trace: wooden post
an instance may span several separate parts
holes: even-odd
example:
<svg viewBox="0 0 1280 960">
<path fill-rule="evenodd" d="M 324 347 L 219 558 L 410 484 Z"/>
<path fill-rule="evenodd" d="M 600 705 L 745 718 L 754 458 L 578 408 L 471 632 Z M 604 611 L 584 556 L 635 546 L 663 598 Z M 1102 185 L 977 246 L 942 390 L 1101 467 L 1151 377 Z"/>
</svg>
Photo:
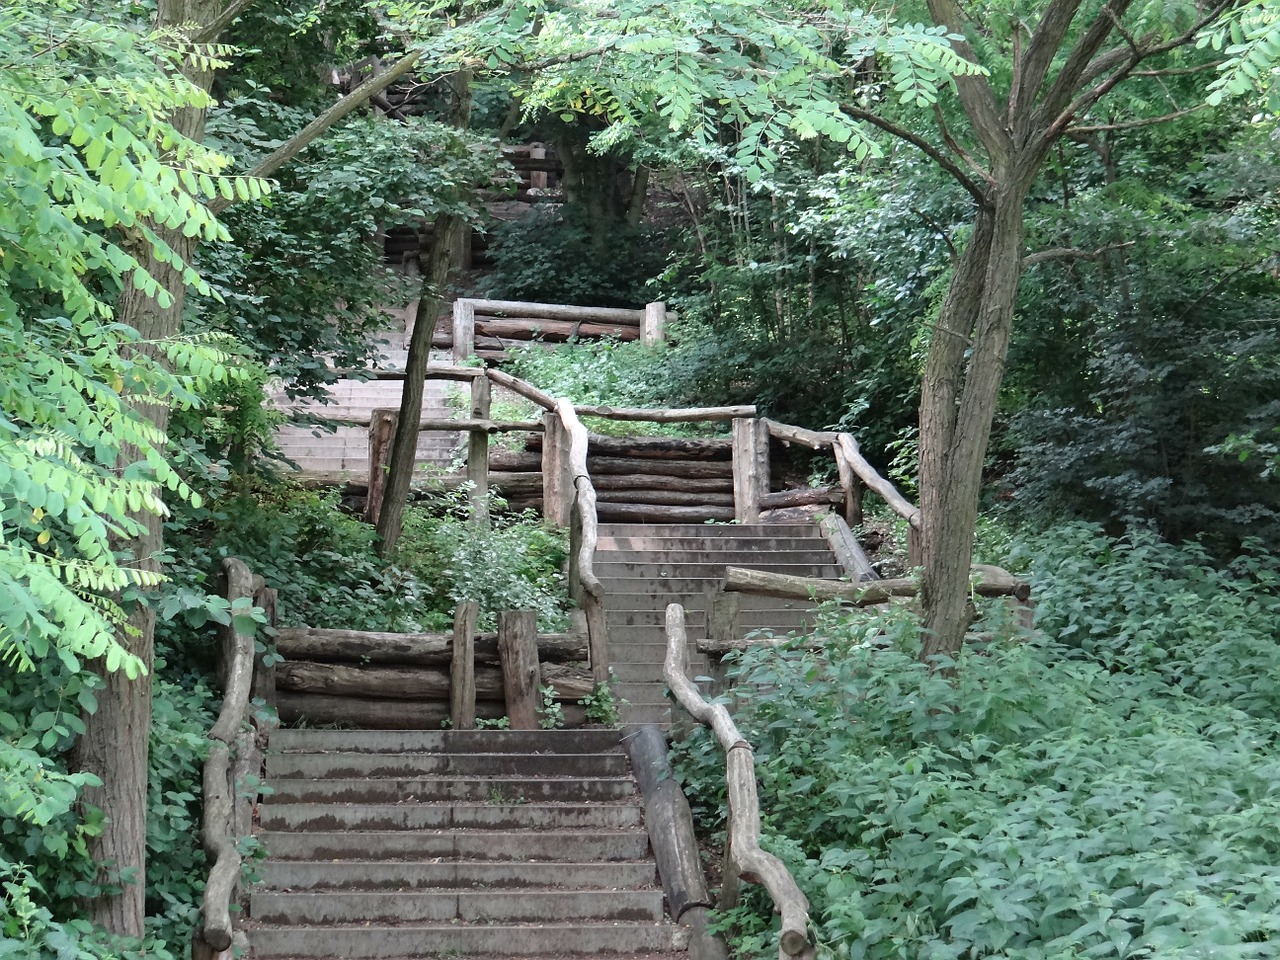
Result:
<svg viewBox="0 0 1280 960">
<path fill-rule="evenodd" d="M 453 730 L 469 730 L 475 727 L 476 710 L 475 665 L 475 634 L 479 609 L 477 603 L 468 601 L 460 604 L 456 607 L 451 652 L 450 715 Z"/>
<path fill-rule="evenodd" d="M 537 650 L 536 629 L 536 615 L 532 610 L 500 611 L 497 624 L 499 652 L 503 678 L 504 696 L 511 729 L 539 729 L 538 716 L 541 681 Z"/>
<path fill-rule="evenodd" d="M 481 430 L 471 430 L 468 434 L 467 476 L 471 487 L 472 522 L 479 526 L 487 527 L 489 523 L 488 498 L 489 486 L 488 451 L 488 433 Z M 490 382 L 487 377 L 476 377 L 471 382 L 471 415 L 473 419 L 489 419 L 491 406 Z"/>
<path fill-rule="evenodd" d="M 907 533 L 908 559 L 909 565 L 913 568 L 921 566 L 923 562 L 920 540 L 921 532 L 914 525 L 908 524 Z"/>
<path fill-rule="evenodd" d="M 474 303 L 470 300 L 460 298 L 455 301 L 453 307 L 453 358 L 455 362 L 461 362 L 473 354 L 475 337 L 475 310 Z"/>
<path fill-rule="evenodd" d="M 558 412 L 544 412 L 543 419 L 544 426 L 542 454 L 543 510 L 544 519 L 554 527 L 562 529 L 569 527 L 572 502 L 573 486 L 568 471 L 567 445 L 563 427 Z"/>
<path fill-rule="evenodd" d="M 661 302 L 655 302 L 646 305 L 640 328 L 640 340 L 643 345 L 651 346 L 663 341 L 665 336 L 664 331 L 666 316 L 665 304 Z"/>
<path fill-rule="evenodd" d="M 270 707 L 276 708 L 275 664 L 268 666 L 263 663 L 264 658 L 262 652 L 256 652 L 251 687 L 251 698 L 260 699 Z M 255 605 L 263 609 L 266 615 L 266 623 L 273 628 L 277 621 L 278 593 L 276 589 L 264 587 L 257 592 L 254 599 Z"/>
<path fill-rule="evenodd" d="M 737 418 L 732 421 L 733 437 L 733 470 L 735 519 L 740 522 L 755 523 L 760 520 L 760 497 L 768 492 L 770 484 L 769 463 L 769 435 L 764 423 L 756 418 Z"/>
<path fill-rule="evenodd" d="M 861 526 L 863 519 L 863 487 L 853 470 L 840 444 L 836 443 L 833 448 L 837 468 L 844 496 L 844 520 L 851 527 Z"/>
<path fill-rule="evenodd" d="M 385 493 L 391 444 L 397 428 L 399 411 L 387 409 L 376 409 L 371 412 L 369 435 L 369 477 L 365 513 L 366 522 L 376 525 L 380 515 Z"/>
</svg>

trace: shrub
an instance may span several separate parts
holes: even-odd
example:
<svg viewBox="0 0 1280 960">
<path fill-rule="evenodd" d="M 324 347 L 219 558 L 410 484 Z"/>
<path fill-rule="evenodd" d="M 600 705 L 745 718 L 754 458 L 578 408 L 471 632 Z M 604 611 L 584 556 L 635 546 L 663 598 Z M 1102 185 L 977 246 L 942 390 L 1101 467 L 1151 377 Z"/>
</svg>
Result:
<svg viewBox="0 0 1280 960">
<path fill-rule="evenodd" d="M 1267 644 L 1274 650 L 1276 559 L 1254 554 L 1232 575 L 1213 571 L 1199 550 L 1162 545 L 1144 535 L 1109 542 L 1095 530 L 1073 527 L 1028 547 L 1044 635 L 1018 637 L 993 606 L 982 629 L 998 639 L 960 654 L 953 675 L 931 671 L 917 661 L 919 629 L 910 612 L 826 614 L 817 631 L 824 645 L 748 650 L 734 667 L 739 722 L 757 748 L 766 845 L 788 862 L 809 898 L 821 957 L 1007 958 L 1275 956 L 1280 840 L 1271 826 L 1280 810 L 1280 766 L 1272 682 L 1260 673 Z M 753 899 L 732 915 L 743 957 L 777 949 L 765 906 Z M 693 782 L 707 782 L 724 758 L 692 745 L 682 771 Z"/>
</svg>

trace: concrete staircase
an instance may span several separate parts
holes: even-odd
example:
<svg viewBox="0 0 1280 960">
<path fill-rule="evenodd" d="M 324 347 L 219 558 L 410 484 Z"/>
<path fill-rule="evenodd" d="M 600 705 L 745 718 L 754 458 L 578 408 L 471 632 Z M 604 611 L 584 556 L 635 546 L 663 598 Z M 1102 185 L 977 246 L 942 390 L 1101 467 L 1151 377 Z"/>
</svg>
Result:
<svg viewBox="0 0 1280 960">
<path fill-rule="evenodd" d="M 367 478 L 369 470 L 368 426 L 364 425 L 339 426 L 332 432 L 305 425 L 285 425 L 277 428 L 274 436 L 281 453 L 297 464 L 300 471 L 310 474 L 342 475 L 349 474 L 357 478 Z M 306 414 L 321 418 L 363 418 L 366 424 L 373 409 L 399 409 L 404 381 L 394 380 L 357 381 L 342 379 L 328 389 L 329 402 L 325 404 L 293 402 L 280 393 L 270 397 L 273 407 L 293 415 Z M 417 463 L 441 469 L 449 467 L 461 443 L 462 434 L 449 432 L 423 432 L 418 438 Z M 424 385 L 423 418 L 442 419 L 458 416 L 458 410 L 450 405 L 451 395 L 460 395 L 459 385 L 439 380 L 427 380 Z M 403 348 L 404 332 L 396 331 L 385 334 L 380 344 L 376 364 L 381 369 L 404 370 L 408 352 Z M 445 354 L 433 354 L 433 362 L 450 362 Z"/>
<path fill-rule="evenodd" d="M 682 930 L 664 917 L 662 895 L 643 822 L 641 803 L 615 731 L 338 731 L 301 729 L 274 731 L 269 744 L 266 779 L 273 792 L 260 805 L 260 840 L 268 855 L 257 869 L 262 881 L 251 894 L 247 930 L 252 956 L 259 958 L 537 957 L 569 953 L 654 958 L 684 957 Z"/>
<path fill-rule="evenodd" d="M 595 569 L 606 591 L 605 605 L 613 669 L 618 681 L 617 693 L 629 703 L 621 709 L 625 727 L 651 723 L 669 729 L 672 716 L 661 673 L 666 645 L 664 622 L 666 605 L 675 601 L 685 606 L 689 641 L 707 636 L 709 594 L 720 586 L 726 565 L 735 565 L 789 574 L 837 579 L 844 574 L 817 524 L 615 524 L 601 524 Z M 801 628 L 812 621 L 811 604 L 742 595 L 738 622 L 740 636 L 759 629 L 781 635 Z M 706 673 L 710 667 L 705 657 L 690 651 L 691 675 Z"/>
</svg>

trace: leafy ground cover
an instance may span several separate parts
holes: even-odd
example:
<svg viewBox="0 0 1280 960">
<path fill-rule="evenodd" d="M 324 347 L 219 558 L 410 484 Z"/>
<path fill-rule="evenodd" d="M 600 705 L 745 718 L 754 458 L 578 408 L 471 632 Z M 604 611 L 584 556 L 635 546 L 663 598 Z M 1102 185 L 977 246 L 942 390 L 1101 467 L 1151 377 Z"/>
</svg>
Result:
<svg viewBox="0 0 1280 960">
<path fill-rule="evenodd" d="M 1232 569 L 1218 569 L 1194 546 L 1173 547 L 1141 532 L 1114 540 L 1085 525 L 1070 525 L 1013 547 L 1036 587 L 1037 632 L 1021 635 L 997 606 L 979 627 L 991 641 L 966 649 L 948 672 L 919 663 L 919 627 L 907 609 L 865 617 L 831 610 L 819 629 L 824 645 L 748 651 L 734 666 L 742 730 L 757 745 L 766 845 L 790 864 L 808 896 L 821 956 L 883 958 L 1271 958 L 1280 939 L 1280 841 L 1273 826 L 1280 812 L 1279 690 L 1274 668 L 1280 559 L 1247 551 Z M 700 734 L 684 744 L 681 772 L 710 820 L 723 808 L 721 757 Z M 723 919 L 741 956 L 764 956 L 777 950 L 767 903 L 756 893 Z"/>
</svg>

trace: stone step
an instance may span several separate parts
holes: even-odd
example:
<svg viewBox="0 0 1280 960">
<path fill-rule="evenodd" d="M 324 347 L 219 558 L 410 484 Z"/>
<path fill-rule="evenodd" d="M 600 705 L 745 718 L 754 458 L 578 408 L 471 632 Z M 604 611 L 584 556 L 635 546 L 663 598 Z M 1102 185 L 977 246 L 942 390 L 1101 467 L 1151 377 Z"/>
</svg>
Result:
<svg viewBox="0 0 1280 960">
<path fill-rule="evenodd" d="M 642 951 L 668 951 L 683 945 L 685 937 L 678 927 L 668 922 L 567 922 L 528 926 L 501 924 L 427 924 L 379 925 L 349 924 L 300 927 L 255 924 L 250 933 L 254 956 L 260 960 L 335 958 L 353 960 L 451 955 L 472 957 L 480 953 L 513 957 L 543 954 L 635 954 Z"/>
<path fill-rule="evenodd" d="M 267 759 L 267 777 L 274 779 L 381 777 L 410 777 L 434 774 L 439 775 L 494 776 L 619 777 L 626 773 L 626 758 L 621 752 L 583 753 L 563 755 L 496 753 L 408 753 L 400 754 L 353 752 L 340 752 L 271 754 Z"/>
<path fill-rule="evenodd" d="M 270 878 L 269 871 L 281 869 L 282 862 L 311 860 L 334 861 L 383 858 L 408 860 L 453 857 L 474 860 L 588 861 L 619 861 L 643 858 L 648 850 L 648 835 L 642 828 L 609 830 L 593 829 L 571 830 L 503 831 L 499 830 L 381 831 L 354 830 L 338 832 L 320 831 L 294 832 L 267 831 L 258 833 L 258 839 L 271 860 L 259 865 L 258 872 L 270 886 L 302 887 L 297 878 L 289 885 Z M 317 872 L 322 886 L 338 876 L 339 863 L 306 864 Z"/>
<path fill-rule="evenodd" d="M 620 733 L 606 729 L 562 730 L 486 730 L 464 731 L 440 730 L 347 730 L 279 729 L 271 733 L 269 752 L 311 752 L 334 751 L 377 753 L 443 752 L 510 753 L 583 753 L 594 754 L 620 749 Z"/>
<path fill-rule="evenodd" d="M 553 803 L 421 803 L 417 802 L 344 804 L 328 803 L 282 803 L 264 802 L 260 807 L 260 825 L 263 830 L 339 831 L 349 829 L 362 831 L 379 830 L 437 830 L 450 828 L 515 830 L 534 829 L 617 829 L 637 826 L 643 823 L 641 807 L 636 803 L 592 803 L 575 802 Z"/>
<path fill-rule="evenodd" d="M 710 581 L 724 579 L 726 564 L 714 562 L 667 562 L 663 561 L 637 562 L 597 560 L 594 566 L 597 576 L 606 584 L 631 580 L 648 584 L 659 580 L 682 581 Z M 834 562 L 774 563 L 766 556 L 761 555 L 752 566 L 756 569 L 766 569 L 771 572 L 796 576 L 839 579 L 841 571 Z"/>
<path fill-rule="evenodd" d="M 536 923 L 576 920 L 660 921 L 664 912 L 662 890 L 573 890 L 439 892 L 388 892 L 368 893 L 345 890 L 341 892 L 257 893 L 250 897 L 250 916 L 255 920 L 270 923 L 439 922 Z"/>
<path fill-rule="evenodd" d="M 616 536 L 601 535 L 598 539 L 598 550 L 610 553 L 619 552 L 652 553 L 718 551 L 733 552 L 762 550 L 777 551 L 797 551 L 829 549 L 825 537 L 818 533 L 812 536 L 800 537 L 697 536 L 685 537 Z"/>
<path fill-rule="evenodd" d="M 259 868 L 261 891 L 299 890 L 424 891 L 442 891 L 460 888 L 564 888 L 635 889 L 653 886 L 656 876 L 656 866 L 653 860 L 613 862 L 548 862 L 460 861 L 437 861 L 331 862 L 265 861 Z"/>
<path fill-rule="evenodd" d="M 616 680 L 623 683 L 654 682 L 663 682 L 662 673 L 662 662 L 658 660 L 652 660 L 632 662 L 622 662 L 617 659 L 617 654 L 620 648 L 615 645 L 611 653 L 615 655 L 610 667 Z"/>
<path fill-rule="evenodd" d="M 668 703 L 638 703 L 624 705 L 619 709 L 624 729 L 632 733 L 636 727 L 646 724 L 652 724 L 665 727 L 670 725 L 671 719 L 671 709 Z"/>
<path fill-rule="evenodd" d="M 648 537 L 693 539 L 700 542 L 719 537 L 761 537 L 812 538 L 825 539 L 817 523 L 791 524 L 750 524 L 658 523 L 653 524 L 639 523 L 613 522 L 599 525 L 600 537 Z"/>
<path fill-rule="evenodd" d="M 639 550 L 616 550 L 598 551 L 595 563 L 625 563 L 651 565 L 687 564 L 732 566 L 771 569 L 778 564 L 793 564 L 830 566 L 834 562 L 832 552 L 823 545 L 807 549 L 780 550 L 743 548 L 730 550 L 704 549 L 643 551 Z"/>
<path fill-rule="evenodd" d="M 339 778 L 317 780 L 277 778 L 270 782 L 273 792 L 266 805 L 281 803 L 335 803 L 346 804 L 387 803 L 399 801 L 490 801 L 497 804 L 559 801 L 618 800 L 634 796 L 634 783 L 628 778 L 559 777 L 546 779 L 535 777 L 445 777 Z"/>
</svg>

